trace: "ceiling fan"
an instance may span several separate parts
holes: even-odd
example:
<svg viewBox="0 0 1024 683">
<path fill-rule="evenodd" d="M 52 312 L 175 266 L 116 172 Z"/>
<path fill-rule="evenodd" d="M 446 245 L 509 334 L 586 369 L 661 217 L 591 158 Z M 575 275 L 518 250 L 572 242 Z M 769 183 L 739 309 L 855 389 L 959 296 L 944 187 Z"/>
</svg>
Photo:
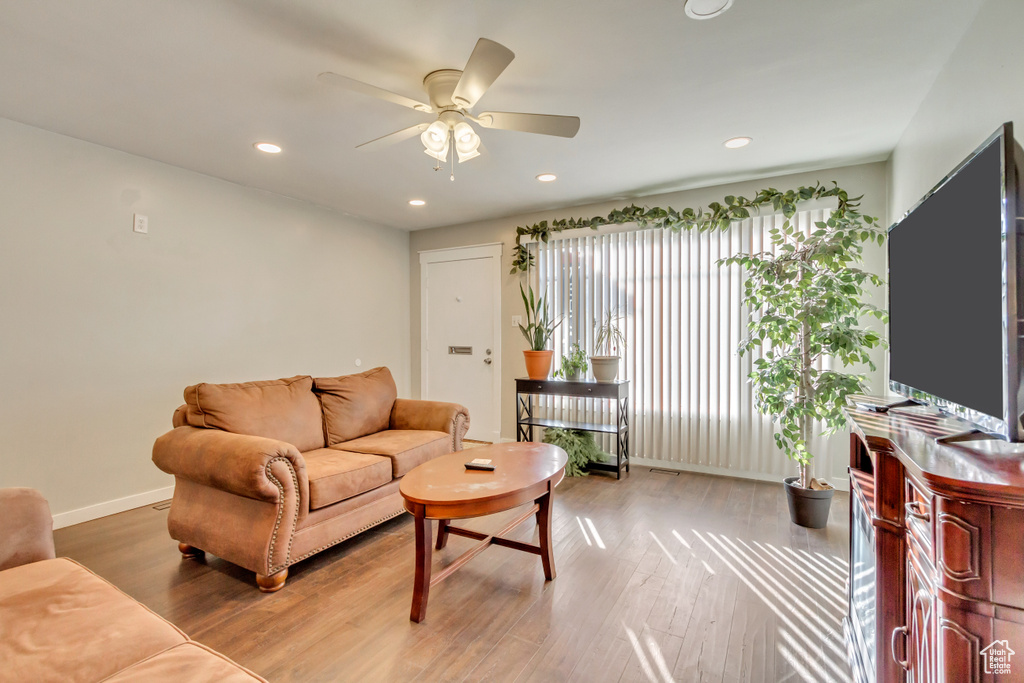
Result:
<svg viewBox="0 0 1024 683">
<path fill-rule="evenodd" d="M 424 122 L 383 136 L 357 146 L 362 149 L 370 149 L 402 141 L 419 135 L 426 154 L 441 162 L 446 161 L 450 146 L 454 148 L 460 163 L 479 156 L 480 138 L 469 122 L 474 122 L 485 128 L 508 130 L 573 138 L 581 125 L 579 117 L 509 112 L 483 112 L 476 116 L 469 112 L 515 57 L 512 51 L 492 40 L 480 37 L 464 70 L 444 69 L 428 73 L 423 80 L 429 104 L 331 72 L 319 73 L 320 81 L 384 100 L 425 113 L 438 115 L 432 123 Z"/>
</svg>

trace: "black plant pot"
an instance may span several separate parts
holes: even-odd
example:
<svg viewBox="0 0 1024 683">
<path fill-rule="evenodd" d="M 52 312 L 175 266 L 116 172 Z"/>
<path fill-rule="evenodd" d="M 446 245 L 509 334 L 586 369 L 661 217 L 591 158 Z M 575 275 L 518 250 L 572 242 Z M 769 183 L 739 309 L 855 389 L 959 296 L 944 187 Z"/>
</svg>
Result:
<svg viewBox="0 0 1024 683">
<path fill-rule="evenodd" d="M 784 479 L 791 519 L 794 524 L 808 528 L 820 529 L 827 526 L 831 502 L 835 489 L 817 490 L 801 488 L 797 483 L 799 477 L 789 477 Z"/>
</svg>

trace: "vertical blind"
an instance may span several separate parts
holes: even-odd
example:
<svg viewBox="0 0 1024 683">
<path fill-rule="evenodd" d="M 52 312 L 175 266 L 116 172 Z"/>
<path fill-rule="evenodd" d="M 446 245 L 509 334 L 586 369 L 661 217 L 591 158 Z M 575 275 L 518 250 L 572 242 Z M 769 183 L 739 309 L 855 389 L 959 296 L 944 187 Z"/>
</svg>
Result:
<svg viewBox="0 0 1024 683">
<path fill-rule="evenodd" d="M 794 474 L 796 469 L 775 446 L 771 419 L 757 412 L 747 377 L 752 365 L 751 353 L 741 357 L 735 351 L 746 330 L 747 311 L 741 302 L 743 275 L 739 266 L 719 267 L 715 262 L 736 253 L 772 250 L 767 231 L 783 223 L 782 215 L 750 218 L 723 232 L 670 231 L 659 228 L 567 238 L 536 245 L 535 284 L 549 302 L 554 319 L 562 321 L 553 336 L 554 370 L 573 342 L 595 354 L 595 324 L 612 311 L 627 339 L 618 378 L 630 380 L 630 456 L 691 469 L 775 479 Z M 544 397 L 537 407 L 546 417 L 581 421 L 615 420 L 611 405 L 586 399 Z M 818 437 L 808 445 L 815 457 L 815 476 L 832 476 L 834 463 L 843 463 L 843 441 Z M 792 223 L 809 234 L 816 221 L 827 220 L 827 210 L 799 212 Z M 602 446 L 607 450 L 615 447 L 606 436 Z"/>
</svg>

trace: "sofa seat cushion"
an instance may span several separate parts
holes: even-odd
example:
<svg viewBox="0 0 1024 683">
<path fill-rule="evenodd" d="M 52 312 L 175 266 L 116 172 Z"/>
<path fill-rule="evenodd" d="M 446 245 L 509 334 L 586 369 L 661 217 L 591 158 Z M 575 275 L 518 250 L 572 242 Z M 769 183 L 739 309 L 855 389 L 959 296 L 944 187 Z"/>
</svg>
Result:
<svg viewBox="0 0 1024 683">
<path fill-rule="evenodd" d="M 265 680 L 231 661 L 222 655 L 198 643 L 190 641 L 173 647 L 134 664 L 103 681 L 105 683 L 125 683 L 141 681 L 160 683 L 165 681 L 177 683 L 183 681 L 190 683 L 251 683 Z"/>
<path fill-rule="evenodd" d="M 318 509 L 347 499 L 385 484 L 392 480 L 392 469 L 390 460 L 383 456 L 333 449 L 319 449 L 302 454 L 305 461 L 310 493 L 310 510 Z"/>
<path fill-rule="evenodd" d="M 385 367 L 378 367 L 361 373 L 330 378 L 315 378 L 314 385 L 323 409 L 323 425 L 327 447 L 386 429 L 389 425 L 391 414 L 397 395 L 397 388 L 389 369 Z"/>
<path fill-rule="evenodd" d="M 307 375 L 284 379 L 233 384 L 198 384 L 186 388 L 184 394 L 187 407 L 185 417 L 188 424 L 193 427 L 214 428 L 233 433 L 269 438 L 292 444 L 301 452 L 325 447 L 320 403 L 312 390 L 313 378 Z"/>
<path fill-rule="evenodd" d="M 434 458 L 451 452 L 451 435 L 445 432 L 422 430 L 385 430 L 380 432 L 342 443 L 330 448 L 386 456 L 391 460 L 393 477 L 401 477 L 415 467 Z"/>
<path fill-rule="evenodd" d="M 188 640 L 182 632 L 107 582 L 66 557 L 27 564 L 0 572 L 0 679 L 21 681 L 99 681 L 143 659 Z"/>
</svg>

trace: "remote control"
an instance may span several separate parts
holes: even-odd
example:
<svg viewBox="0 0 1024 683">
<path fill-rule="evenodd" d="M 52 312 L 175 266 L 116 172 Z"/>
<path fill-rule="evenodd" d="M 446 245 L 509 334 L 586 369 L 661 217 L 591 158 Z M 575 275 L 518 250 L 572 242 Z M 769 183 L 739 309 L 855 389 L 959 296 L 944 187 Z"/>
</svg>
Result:
<svg viewBox="0 0 1024 683">
<path fill-rule="evenodd" d="M 464 464 L 466 469 L 476 470 L 493 471 L 495 468 L 490 459 L 475 459 Z"/>
</svg>

